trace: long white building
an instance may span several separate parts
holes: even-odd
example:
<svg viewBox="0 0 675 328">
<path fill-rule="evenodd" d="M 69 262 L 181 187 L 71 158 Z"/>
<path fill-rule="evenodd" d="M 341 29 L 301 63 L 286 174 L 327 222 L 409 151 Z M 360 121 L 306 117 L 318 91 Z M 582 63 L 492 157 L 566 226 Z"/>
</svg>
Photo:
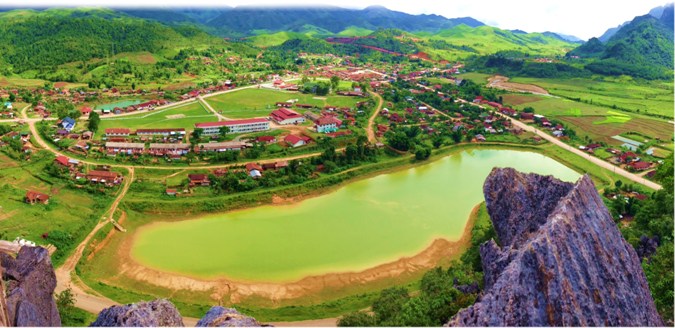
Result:
<svg viewBox="0 0 675 328">
<path fill-rule="evenodd" d="M 196 123 L 195 128 L 203 129 L 203 135 L 220 135 L 220 127 L 227 126 L 229 129 L 229 133 L 247 133 L 252 132 L 265 131 L 270 129 L 270 122 L 264 118 L 255 118 L 251 119 L 247 119 L 224 121 L 218 122 Z"/>
</svg>

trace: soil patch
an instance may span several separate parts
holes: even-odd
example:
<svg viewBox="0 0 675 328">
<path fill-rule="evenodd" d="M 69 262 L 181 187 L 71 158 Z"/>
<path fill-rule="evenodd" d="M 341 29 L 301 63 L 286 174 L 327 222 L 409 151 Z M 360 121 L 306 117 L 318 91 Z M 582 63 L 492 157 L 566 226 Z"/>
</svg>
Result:
<svg viewBox="0 0 675 328">
<path fill-rule="evenodd" d="M 508 82 L 509 78 L 504 76 L 496 75 L 489 78 L 487 86 L 493 88 L 512 91 L 523 92 L 548 95 L 548 91 L 541 87 L 534 85 Z"/>
</svg>

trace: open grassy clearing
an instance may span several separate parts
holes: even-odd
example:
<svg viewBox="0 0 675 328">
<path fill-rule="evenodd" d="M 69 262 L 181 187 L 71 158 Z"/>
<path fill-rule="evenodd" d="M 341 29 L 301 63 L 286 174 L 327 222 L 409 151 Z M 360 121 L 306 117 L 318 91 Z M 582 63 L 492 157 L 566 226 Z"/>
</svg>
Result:
<svg viewBox="0 0 675 328">
<path fill-rule="evenodd" d="M 91 195 L 83 190 L 78 190 L 68 186 L 66 181 L 54 177 L 45 172 L 45 166 L 51 165 L 53 156 L 45 151 L 33 155 L 31 162 L 18 162 L 0 153 L 0 234 L 2 238 L 12 240 L 17 237 L 22 237 L 44 246 L 50 242 L 42 238 L 42 234 L 60 231 L 72 238 L 72 247 L 95 225 L 102 213 L 109 203 L 109 197 Z M 39 204 L 32 205 L 24 203 L 24 197 L 27 190 L 34 190 L 50 195 L 49 204 L 45 205 Z M 53 259 L 55 266 L 60 265 L 69 249 L 58 250 Z"/>
<path fill-rule="evenodd" d="M 128 128 L 132 129 L 145 128 L 184 128 L 187 130 L 192 130 L 195 123 L 217 121 L 217 117 L 197 102 L 181 105 L 166 109 L 147 112 L 136 115 L 124 116 L 120 117 L 110 116 L 102 119 L 99 126 L 100 133 L 96 134 L 99 139 L 102 135 L 106 128 Z"/>
<path fill-rule="evenodd" d="M 517 77 L 512 79 L 513 82 L 535 84 L 546 89 L 552 94 L 572 98 L 577 98 L 605 107 L 615 106 L 620 109 L 626 109 L 630 111 L 643 114 L 647 113 L 673 117 L 673 82 L 659 81 L 637 82 L 625 80 L 613 79 L 598 80 L 577 78 L 569 79 L 546 79 Z"/>
<path fill-rule="evenodd" d="M 265 89 L 246 89 L 207 98 L 204 99 L 214 108 L 225 116 L 235 118 L 246 118 L 267 116 L 271 112 L 276 109 L 275 103 L 298 99 L 298 103 L 315 105 L 321 107 L 328 105 L 332 105 L 340 107 L 353 107 L 357 102 L 365 100 L 363 98 L 339 96 L 328 96 L 322 97 L 310 94 L 305 94 L 293 92 L 288 92 Z M 299 110 L 301 113 L 305 110 Z"/>
<path fill-rule="evenodd" d="M 491 76 L 490 74 L 486 74 L 474 72 L 470 72 L 466 73 L 458 74 L 457 77 L 463 79 L 467 79 L 479 84 L 484 84 L 488 81 L 486 80 Z"/>
</svg>

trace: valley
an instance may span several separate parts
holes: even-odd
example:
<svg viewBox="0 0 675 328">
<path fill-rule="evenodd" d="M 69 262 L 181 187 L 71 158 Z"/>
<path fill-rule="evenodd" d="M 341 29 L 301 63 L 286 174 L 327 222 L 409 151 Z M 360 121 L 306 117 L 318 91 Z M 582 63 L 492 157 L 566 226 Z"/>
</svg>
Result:
<svg viewBox="0 0 675 328">
<path fill-rule="evenodd" d="M 669 296 L 656 287 L 661 275 L 672 281 L 673 269 L 657 254 L 672 253 L 672 195 L 672 169 L 674 144 L 672 51 L 660 42 L 671 37 L 672 15 L 638 17 L 600 46 L 574 41 L 552 32 L 532 33 L 491 27 L 469 17 L 417 16 L 373 6 L 361 10 L 333 8 L 242 8 L 215 10 L 19 9 L 0 11 L 0 196 L 0 239 L 32 242 L 48 248 L 57 273 L 56 292 L 73 291 L 72 311 L 60 313 L 64 324 L 83 325 L 108 305 L 169 298 L 192 325 L 214 304 L 232 307 L 263 322 L 308 324 L 325 321 L 333 325 L 441 325 L 481 296 L 485 288 L 482 244 L 497 237 L 484 203 L 483 182 L 495 167 L 509 167 L 573 182 L 587 175 L 628 244 L 637 250 L 660 315 L 666 320 L 672 309 Z M 384 319 L 378 307 L 388 297 L 400 297 L 408 308 L 419 302 L 424 315 Z M 627 58 L 641 30 L 659 42 L 657 47 Z M 448 296 L 441 314 L 431 311 L 437 298 L 429 284 L 440 284 Z M 244 13 L 264 19 L 254 22 L 241 18 Z M 651 237 L 659 243 L 645 251 Z"/>
</svg>

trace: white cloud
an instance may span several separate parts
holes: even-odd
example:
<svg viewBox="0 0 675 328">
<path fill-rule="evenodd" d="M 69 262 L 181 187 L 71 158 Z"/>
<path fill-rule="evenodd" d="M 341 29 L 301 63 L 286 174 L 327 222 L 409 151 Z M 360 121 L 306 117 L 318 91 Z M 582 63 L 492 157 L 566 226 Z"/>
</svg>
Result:
<svg viewBox="0 0 675 328">
<path fill-rule="evenodd" d="M 574 35 L 583 39 L 601 35 L 606 29 L 614 27 L 639 15 L 646 14 L 651 8 L 665 4 L 668 0 L 613 1 L 607 0 L 541 0 L 537 1 L 527 0 L 443 0 L 439 1 L 425 0 L 390 1 L 378 0 L 344 0 L 340 1 L 320 0 L 192 0 L 145 0 L 141 2 L 137 0 L 98 0 L 96 6 L 146 6 L 227 6 L 250 5 L 330 5 L 353 8 L 363 8 L 370 5 L 382 5 L 390 9 L 416 14 L 438 14 L 449 18 L 469 16 L 504 29 L 520 29 L 529 32 L 537 32 L 550 31 Z M 2 6 L 92 6 L 92 0 L 9 0 L 8 2 L 3 1 Z"/>
</svg>

